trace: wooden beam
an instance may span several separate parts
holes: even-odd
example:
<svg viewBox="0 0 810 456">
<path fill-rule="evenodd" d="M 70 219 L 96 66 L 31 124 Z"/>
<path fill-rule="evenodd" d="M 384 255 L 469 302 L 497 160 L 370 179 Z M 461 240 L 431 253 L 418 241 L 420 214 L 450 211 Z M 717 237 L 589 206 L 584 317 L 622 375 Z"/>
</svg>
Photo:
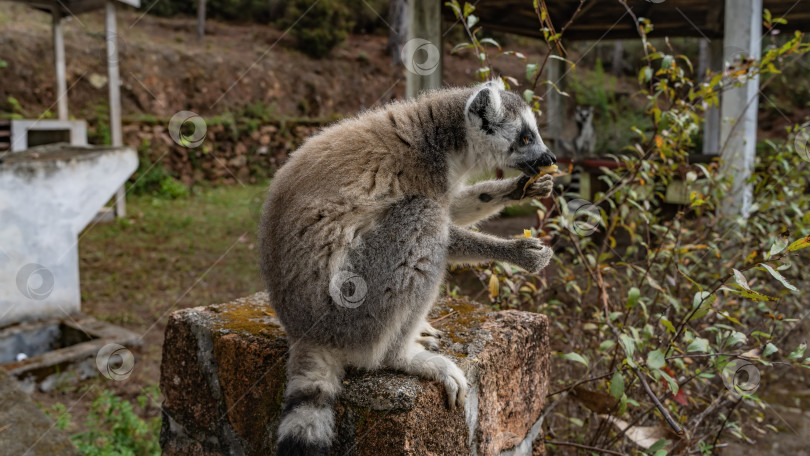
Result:
<svg viewBox="0 0 810 456">
<path fill-rule="evenodd" d="M 69 115 L 68 108 L 68 103 L 66 73 L 65 49 L 64 45 L 63 30 L 61 19 L 61 15 L 58 8 L 52 9 L 52 28 L 54 55 L 54 59 L 56 86 L 57 106 L 59 120 L 68 120 Z"/>
</svg>

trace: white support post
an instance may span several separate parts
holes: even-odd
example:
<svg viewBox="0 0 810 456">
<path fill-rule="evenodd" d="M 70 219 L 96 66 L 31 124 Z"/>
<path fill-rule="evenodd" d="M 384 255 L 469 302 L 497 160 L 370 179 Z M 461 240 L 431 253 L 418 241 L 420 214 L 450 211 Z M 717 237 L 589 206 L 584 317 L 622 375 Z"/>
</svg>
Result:
<svg viewBox="0 0 810 456">
<path fill-rule="evenodd" d="M 428 90 L 440 88 L 442 84 L 441 19 L 441 8 L 442 2 L 434 0 L 408 0 L 408 41 L 403 48 L 403 62 L 407 69 L 406 96 L 410 99 L 415 97 L 421 92 Z"/>
<path fill-rule="evenodd" d="M 752 188 L 747 182 L 751 175 L 754 164 L 757 134 L 757 119 L 759 84 L 759 76 L 751 76 L 742 86 L 732 88 L 724 93 L 721 103 L 721 139 L 722 171 L 733 176 L 734 181 L 732 191 L 721 209 L 722 214 L 728 217 L 740 215 L 748 217 L 752 201 Z M 738 56 L 740 48 L 749 57 L 759 59 L 761 55 L 762 9 L 762 0 L 726 0 L 724 35 L 724 61 L 728 62 Z"/>
<path fill-rule="evenodd" d="M 718 155 L 721 147 L 721 134 L 720 111 L 719 107 L 709 107 L 705 113 L 703 147 L 703 154 L 708 155 Z M 699 67 L 698 81 L 703 79 L 707 70 L 714 72 L 723 70 L 723 41 L 716 39 L 710 42 L 704 39 L 700 42 L 701 48 L 701 55 Z"/>
<path fill-rule="evenodd" d="M 197 35 L 198 39 L 203 39 L 205 35 L 206 8 L 206 0 L 198 0 L 197 15 Z"/>
<path fill-rule="evenodd" d="M 112 147 L 123 147 L 121 105 L 119 75 L 119 57 L 117 45 L 117 34 L 116 13 L 114 0 L 108 0 L 106 4 L 105 19 L 109 96 L 109 116 Z M 117 192 L 115 198 L 115 216 L 121 218 L 126 216 L 126 207 L 125 190 L 123 186 Z"/>
<path fill-rule="evenodd" d="M 68 110 L 65 52 L 61 14 L 58 7 L 54 7 L 52 11 L 52 28 L 54 55 L 55 79 L 56 77 L 58 117 L 59 120 L 68 120 L 69 115 Z"/>
<path fill-rule="evenodd" d="M 547 85 L 546 95 L 547 105 L 544 115 L 547 119 L 547 129 L 546 136 L 553 141 L 556 153 L 563 153 L 560 143 L 565 125 L 566 107 L 566 98 L 562 95 L 552 85 Z M 547 79 L 553 83 L 560 91 L 564 91 L 564 75 L 566 70 L 566 66 L 565 62 L 559 59 L 549 59 L 547 63 Z"/>
</svg>

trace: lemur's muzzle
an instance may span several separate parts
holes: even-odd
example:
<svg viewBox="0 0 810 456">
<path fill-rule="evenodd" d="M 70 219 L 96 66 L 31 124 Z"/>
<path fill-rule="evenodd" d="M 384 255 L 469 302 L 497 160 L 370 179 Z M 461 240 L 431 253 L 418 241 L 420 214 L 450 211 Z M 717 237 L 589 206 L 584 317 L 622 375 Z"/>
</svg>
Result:
<svg viewBox="0 0 810 456">
<path fill-rule="evenodd" d="M 532 150 L 528 159 L 520 162 L 514 166 L 528 176 L 533 176 L 539 173 L 539 168 L 558 163 L 555 156 L 546 146 L 538 146 Z"/>
</svg>

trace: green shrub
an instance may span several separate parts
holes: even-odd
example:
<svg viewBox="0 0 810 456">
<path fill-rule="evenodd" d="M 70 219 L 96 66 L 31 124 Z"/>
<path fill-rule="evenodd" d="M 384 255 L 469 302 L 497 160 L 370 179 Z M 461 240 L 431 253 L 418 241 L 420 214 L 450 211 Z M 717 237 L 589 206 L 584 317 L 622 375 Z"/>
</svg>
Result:
<svg viewBox="0 0 810 456">
<path fill-rule="evenodd" d="M 148 194 L 167 199 L 175 199 L 187 197 L 189 193 L 188 188 L 183 184 L 174 178 L 168 170 L 160 163 L 151 163 L 149 153 L 152 144 L 147 140 L 144 140 L 138 148 L 139 165 L 137 170 L 132 176 L 127 184 L 127 192 L 136 195 Z"/>
<path fill-rule="evenodd" d="M 89 456 L 145 456 L 160 455 L 161 451 L 159 446 L 160 418 L 142 419 L 136 414 L 132 403 L 115 396 L 112 391 L 104 390 L 93 401 L 85 423 L 87 431 L 71 435 L 70 439 L 77 447 L 82 455 Z M 64 430 L 69 426 L 71 416 L 63 404 L 56 404 L 46 412 L 55 419 L 57 428 Z M 158 395 L 157 386 L 145 389 L 145 394 L 138 397 L 137 406 L 142 409 L 147 408 L 149 400 L 154 401 Z"/>
<path fill-rule="evenodd" d="M 297 39 L 297 48 L 311 57 L 320 58 L 328 55 L 333 48 L 345 40 L 354 25 L 352 14 L 347 2 L 336 0 L 322 0 L 313 5 L 309 0 L 293 0 L 288 3 L 282 19 L 277 24 L 280 28 L 289 29 L 291 34 Z"/>
</svg>

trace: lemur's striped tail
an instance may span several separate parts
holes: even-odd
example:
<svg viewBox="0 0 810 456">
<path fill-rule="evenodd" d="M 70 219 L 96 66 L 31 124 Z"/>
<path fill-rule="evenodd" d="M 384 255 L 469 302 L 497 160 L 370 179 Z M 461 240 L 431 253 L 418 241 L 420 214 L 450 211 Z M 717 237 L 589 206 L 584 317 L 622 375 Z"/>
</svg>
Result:
<svg viewBox="0 0 810 456">
<path fill-rule="evenodd" d="M 344 370 L 343 362 L 331 351 L 321 348 L 309 346 L 303 343 L 292 343 L 287 368 L 288 383 L 285 393 L 284 406 L 278 432 L 277 456 L 328 456 L 334 435 L 334 414 L 333 405 L 339 394 Z"/>
</svg>

